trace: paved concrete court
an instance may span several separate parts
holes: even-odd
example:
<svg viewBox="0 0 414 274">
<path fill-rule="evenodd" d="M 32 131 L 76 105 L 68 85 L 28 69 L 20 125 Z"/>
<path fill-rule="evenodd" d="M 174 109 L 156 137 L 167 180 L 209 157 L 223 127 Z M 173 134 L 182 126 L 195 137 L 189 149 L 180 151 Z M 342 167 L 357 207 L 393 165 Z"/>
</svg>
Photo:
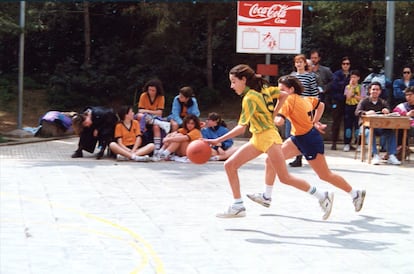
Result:
<svg viewBox="0 0 414 274">
<path fill-rule="evenodd" d="M 405 166 L 373 166 L 353 159 L 354 152 L 327 151 L 327 158 L 331 168 L 346 178 L 356 188 L 367 189 L 366 203 L 360 213 L 355 213 L 349 195 L 317 179 L 307 164 L 301 168 L 289 168 L 293 173 L 324 189 L 335 190 L 335 201 L 331 217 L 326 221 L 321 220 L 322 213 L 314 197 L 282 184 L 275 186 L 272 206 L 267 209 L 246 199 L 247 217 L 237 219 L 217 219 L 214 214 L 225 209 L 232 200 L 222 163 L 212 162 L 204 165 L 170 162 L 147 163 L 117 162 L 111 159 L 96 160 L 91 154 L 85 153 L 82 159 L 71 159 L 70 154 L 76 149 L 77 137 L 59 140 L 19 145 L 0 146 L 0 274 L 42 273 L 170 273 L 174 274 L 297 273 L 414 273 L 414 159 Z M 262 156 L 241 168 L 240 173 L 243 194 L 263 190 L 264 170 L 264 157 Z"/>
</svg>

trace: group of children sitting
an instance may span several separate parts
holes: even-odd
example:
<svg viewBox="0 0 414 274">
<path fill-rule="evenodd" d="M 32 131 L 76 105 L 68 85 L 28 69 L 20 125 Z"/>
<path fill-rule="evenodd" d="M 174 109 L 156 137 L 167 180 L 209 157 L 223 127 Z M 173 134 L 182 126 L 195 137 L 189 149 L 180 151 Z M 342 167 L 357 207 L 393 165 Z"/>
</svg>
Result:
<svg viewBox="0 0 414 274">
<path fill-rule="evenodd" d="M 162 119 L 162 113 L 164 109 L 164 98 L 162 85 L 159 80 L 151 80 L 145 84 L 138 103 L 138 111 L 135 115 L 132 106 L 123 106 L 119 108 L 116 114 L 113 110 L 100 107 L 89 107 L 81 114 L 74 116 L 72 121 L 74 132 L 80 136 L 78 148 L 72 156 L 74 158 L 83 157 L 83 150 L 93 153 L 98 142 L 99 151 L 96 159 L 103 158 L 106 147 L 109 146 L 111 154 L 118 160 L 149 161 L 157 161 L 178 159 L 182 161 L 186 159 L 186 149 L 190 142 L 201 138 L 214 139 L 228 132 L 227 126 L 218 113 L 213 112 L 209 114 L 205 122 L 201 122 L 199 118 L 200 112 L 192 88 L 187 86 L 180 89 L 179 94 L 173 99 L 171 115 Z M 237 150 L 233 145 L 232 139 L 211 147 L 211 160 L 225 160 Z"/>
</svg>

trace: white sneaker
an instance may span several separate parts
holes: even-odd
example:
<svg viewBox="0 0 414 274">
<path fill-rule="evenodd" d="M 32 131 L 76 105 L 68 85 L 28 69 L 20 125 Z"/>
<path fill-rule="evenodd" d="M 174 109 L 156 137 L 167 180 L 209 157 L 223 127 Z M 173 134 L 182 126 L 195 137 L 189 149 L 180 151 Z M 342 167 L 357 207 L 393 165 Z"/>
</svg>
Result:
<svg viewBox="0 0 414 274">
<path fill-rule="evenodd" d="M 140 162 L 147 162 L 151 160 L 151 158 L 147 155 L 143 155 L 145 156 L 136 156 L 132 159 L 135 161 Z"/>
<path fill-rule="evenodd" d="M 171 126 L 170 122 L 157 120 L 158 119 L 154 119 L 154 124 L 159 126 L 162 129 L 168 134 L 170 132 Z"/>
<path fill-rule="evenodd" d="M 357 193 L 357 198 L 356 196 L 353 200 L 353 202 L 355 209 L 355 211 L 358 212 L 360 211 L 363 205 L 366 193 L 366 191 L 364 190 L 358 190 Z"/>
<path fill-rule="evenodd" d="M 116 156 L 116 160 L 119 161 L 125 161 L 130 160 L 128 158 L 122 155 L 118 154 Z"/>
<path fill-rule="evenodd" d="M 328 219 L 330 215 L 332 209 L 334 197 L 334 193 L 332 192 L 325 192 L 325 198 L 324 198 L 321 200 L 319 200 L 319 203 L 324 213 L 323 218 L 322 216 L 323 220 L 324 220 Z"/>
<path fill-rule="evenodd" d="M 222 213 L 220 213 L 216 214 L 216 217 L 221 218 L 234 218 L 245 217 L 246 215 L 246 210 L 244 206 L 240 207 L 241 208 L 235 207 L 232 205 L 228 207 L 229 208 Z"/>
<path fill-rule="evenodd" d="M 350 150 L 350 145 L 349 144 L 345 144 L 344 148 L 343 149 L 344 152 L 349 152 Z"/>
<path fill-rule="evenodd" d="M 375 154 L 372 160 L 372 164 L 375 165 L 379 165 L 381 163 L 381 159 L 378 154 Z"/>
<path fill-rule="evenodd" d="M 272 199 L 271 198 L 267 199 L 265 198 L 263 193 L 256 193 L 252 194 L 247 194 L 247 197 L 251 199 L 253 201 L 265 207 L 270 207 Z"/>
<path fill-rule="evenodd" d="M 400 165 L 401 163 L 396 157 L 394 154 L 390 154 L 388 159 L 387 162 L 389 164 L 396 165 Z"/>
</svg>

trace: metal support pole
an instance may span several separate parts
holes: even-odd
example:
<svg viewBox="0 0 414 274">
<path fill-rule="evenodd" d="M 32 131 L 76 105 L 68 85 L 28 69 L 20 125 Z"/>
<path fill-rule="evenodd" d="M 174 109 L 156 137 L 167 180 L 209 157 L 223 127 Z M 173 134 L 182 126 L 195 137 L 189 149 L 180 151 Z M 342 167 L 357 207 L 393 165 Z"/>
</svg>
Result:
<svg viewBox="0 0 414 274">
<path fill-rule="evenodd" d="M 271 63 L 271 54 L 266 54 L 265 59 L 265 64 L 268 65 Z M 268 81 L 270 81 L 270 76 L 265 76 L 265 79 Z"/>
<path fill-rule="evenodd" d="M 386 33 L 385 56 L 384 65 L 385 73 L 386 77 L 390 80 L 394 79 L 393 78 L 393 71 L 394 49 L 394 38 L 395 34 L 394 30 L 395 14 L 395 2 L 393 1 L 387 1 L 386 25 Z"/>
<path fill-rule="evenodd" d="M 19 60 L 18 81 L 18 123 L 17 125 L 18 129 L 22 129 L 23 104 L 23 87 L 24 65 L 24 39 L 25 17 L 25 1 L 21 1 L 20 4 L 20 34 L 19 55 Z"/>
</svg>

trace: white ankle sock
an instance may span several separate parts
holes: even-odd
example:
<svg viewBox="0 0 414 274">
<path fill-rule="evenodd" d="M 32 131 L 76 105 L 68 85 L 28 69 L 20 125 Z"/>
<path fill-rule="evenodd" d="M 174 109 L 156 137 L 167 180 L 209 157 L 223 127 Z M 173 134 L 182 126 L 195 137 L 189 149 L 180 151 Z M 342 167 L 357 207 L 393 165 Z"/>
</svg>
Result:
<svg viewBox="0 0 414 274">
<path fill-rule="evenodd" d="M 314 196 L 319 200 L 321 200 L 325 198 L 325 192 L 323 192 L 319 190 L 314 186 L 311 186 L 309 190 L 307 192 Z"/>
<path fill-rule="evenodd" d="M 264 198 L 266 199 L 270 199 L 272 195 L 273 186 L 265 185 Z"/>
</svg>

